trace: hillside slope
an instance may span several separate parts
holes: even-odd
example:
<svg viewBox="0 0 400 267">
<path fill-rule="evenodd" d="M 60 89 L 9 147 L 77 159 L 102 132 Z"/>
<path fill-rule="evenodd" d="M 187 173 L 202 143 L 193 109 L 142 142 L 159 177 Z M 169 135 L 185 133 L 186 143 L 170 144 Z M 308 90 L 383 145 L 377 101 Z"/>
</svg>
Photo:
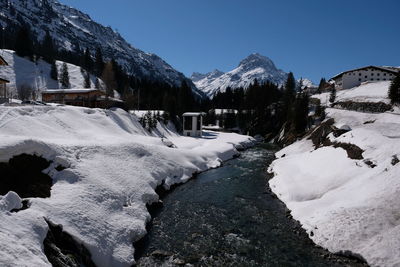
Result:
<svg viewBox="0 0 400 267">
<path fill-rule="evenodd" d="M 35 35 L 40 41 L 44 37 L 47 30 L 55 40 L 57 47 L 65 49 L 70 51 L 78 48 L 83 49 L 89 48 L 94 53 L 97 47 L 101 48 L 105 57 L 109 60 L 113 58 L 125 69 L 127 73 L 142 78 L 147 78 L 151 80 L 156 80 L 168 83 L 172 85 L 180 86 L 182 81 L 185 80 L 191 85 L 195 93 L 202 95 L 193 84 L 190 79 L 188 79 L 180 72 L 176 70 L 155 54 L 147 53 L 140 50 L 127 43 L 121 35 L 110 28 L 102 25 L 92 20 L 90 16 L 78 10 L 60 3 L 56 0 L 0 0 L 0 8 L 1 12 L 0 21 L 0 26 L 29 24 Z"/>
<path fill-rule="evenodd" d="M 351 131 L 345 132 L 330 133 L 325 139 L 324 135 L 331 126 L 315 130 L 313 140 L 306 137 L 276 153 L 277 158 L 269 168 L 276 175 L 269 183 L 272 190 L 286 204 L 294 218 L 299 220 L 314 241 L 332 252 L 349 251 L 364 258 L 371 266 L 400 266 L 400 209 L 398 203 L 400 203 L 400 164 L 398 164 L 400 156 L 400 116 L 396 107 L 395 112 L 377 113 L 368 113 L 328 108 L 326 117 L 334 119 L 334 127 Z M 353 101 L 372 102 L 380 101 L 387 95 L 388 83 L 372 83 L 349 90 L 340 91 L 339 98 Z M 315 144 L 318 140 L 320 147 L 316 148 Z"/>
<path fill-rule="evenodd" d="M 50 76 L 51 65 L 42 60 L 39 60 L 35 63 L 27 59 L 17 56 L 13 50 L 0 50 L 0 55 L 6 60 L 9 65 L 0 67 L 0 77 L 11 81 L 7 85 L 9 96 L 17 96 L 18 89 L 20 86 L 27 85 L 29 86 L 38 93 L 43 90 L 50 89 L 61 89 L 62 87 L 59 81 L 53 80 Z M 67 63 L 71 87 L 69 88 L 84 88 L 84 77 L 79 66 Z M 91 88 L 95 88 L 96 77 L 90 74 Z M 61 69 L 64 62 L 60 61 L 56 62 L 59 74 L 61 73 Z M 101 85 L 104 87 L 103 82 L 99 80 Z"/>
</svg>

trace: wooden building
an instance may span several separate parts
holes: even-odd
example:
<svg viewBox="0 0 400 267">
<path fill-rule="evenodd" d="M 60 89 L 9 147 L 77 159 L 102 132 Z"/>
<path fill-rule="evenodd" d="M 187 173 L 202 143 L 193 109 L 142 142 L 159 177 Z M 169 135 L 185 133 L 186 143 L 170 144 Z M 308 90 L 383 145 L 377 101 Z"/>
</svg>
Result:
<svg viewBox="0 0 400 267">
<path fill-rule="evenodd" d="M 96 107 L 102 108 L 106 106 L 106 102 L 107 100 L 103 91 L 96 89 L 54 89 L 52 90 L 48 90 L 42 91 L 42 101 L 46 102 L 63 104 L 77 106 L 87 107 L 94 108 L 98 108 Z"/>
</svg>

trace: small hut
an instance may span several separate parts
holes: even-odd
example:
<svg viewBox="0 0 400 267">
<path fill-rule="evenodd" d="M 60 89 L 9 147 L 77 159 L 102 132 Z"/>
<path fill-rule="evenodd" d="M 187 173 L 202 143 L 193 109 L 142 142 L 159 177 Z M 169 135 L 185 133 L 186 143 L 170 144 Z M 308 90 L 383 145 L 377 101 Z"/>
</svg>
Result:
<svg viewBox="0 0 400 267">
<path fill-rule="evenodd" d="M 188 112 L 183 114 L 183 135 L 187 136 L 196 137 L 202 137 L 202 132 L 203 116 L 206 114 L 202 112 Z"/>
</svg>

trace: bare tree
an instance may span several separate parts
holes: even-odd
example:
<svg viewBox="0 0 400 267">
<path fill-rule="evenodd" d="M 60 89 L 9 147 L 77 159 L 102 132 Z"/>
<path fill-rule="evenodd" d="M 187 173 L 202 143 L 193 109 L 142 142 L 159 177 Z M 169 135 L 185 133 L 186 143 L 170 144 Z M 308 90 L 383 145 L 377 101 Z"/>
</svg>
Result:
<svg viewBox="0 0 400 267">
<path fill-rule="evenodd" d="M 23 85 L 18 86 L 17 91 L 18 91 L 18 95 L 19 99 L 24 101 L 25 100 L 30 100 L 32 97 L 33 91 L 34 91 L 32 87 L 26 84 L 21 84 Z"/>
</svg>

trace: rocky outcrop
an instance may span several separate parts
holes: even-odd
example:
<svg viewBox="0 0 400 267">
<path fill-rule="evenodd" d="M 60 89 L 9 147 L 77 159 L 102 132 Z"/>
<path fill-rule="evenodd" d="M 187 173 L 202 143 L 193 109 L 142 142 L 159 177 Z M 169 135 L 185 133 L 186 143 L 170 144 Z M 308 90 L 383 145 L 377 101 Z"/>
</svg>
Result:
<svg viewBox="0 0 400 267">
<path fill-rule="evenodd" d="M 392 110 L 392 105 L 381 102 L 358 102 L 348 101 L 344 101 L 342 102 L 336 102 L 334 105 L 335 108 L 337 108 L 349 110 L 362 112 L 381 113 Z"/>
</svg>

